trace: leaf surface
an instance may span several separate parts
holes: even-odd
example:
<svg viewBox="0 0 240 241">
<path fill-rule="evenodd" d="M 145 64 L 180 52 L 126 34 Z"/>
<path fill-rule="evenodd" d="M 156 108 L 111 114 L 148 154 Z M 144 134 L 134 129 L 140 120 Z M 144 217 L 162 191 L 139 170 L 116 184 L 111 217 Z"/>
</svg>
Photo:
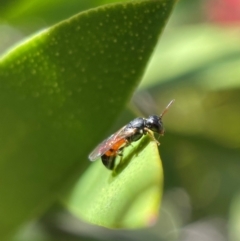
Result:
<svg viewBox="0 0 240 241">
<path fill-rule="evenodd" d="M 149 140 L 149 137 L 144 137 L 138 142 L 124 149 L 124 156 L 114 170 L 110 171 L 105 168 L 99 160 L 93 164 L 74 187 L 68 199 L 67 204 L 69 208 L 73 213 L 86 221 L 99 225 L 112 228 L 137 228 L 149 226 L 154 224 L 158 215 L 158 211 L 162 194 L 163 178 L 163 172 L 157 146 L 155 142 Z"/>
</svg>

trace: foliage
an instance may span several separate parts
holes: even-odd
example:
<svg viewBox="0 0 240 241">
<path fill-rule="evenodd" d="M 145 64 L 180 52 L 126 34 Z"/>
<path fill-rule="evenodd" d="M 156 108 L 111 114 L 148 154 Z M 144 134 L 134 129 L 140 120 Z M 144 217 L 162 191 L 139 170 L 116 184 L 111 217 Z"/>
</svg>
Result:
<svg viewBox="0 0 240 241">
<path fill-rule="evenodd" d="M 146 115 L 160 112 L 169 100 L 176 98 L 175 103 L 164 118 L 166 133 L 162 139 L 160 148 L 164 174 L 164 190 L 159 219 L 153 227 L 147 229 L 115 231 L 85 224 L 55 205 L 50 209 L 40 221 L 28 225 L 24 232 L 17 236 L 15 241 L 49 240 L 53 241 L 66 240 L 70 241 L 83 240 L 136 240 L 140 241 L 179 240 L 186 241 L 189 237 L 193 240 L 226 240 L 237 241 L 239 237 L 239 188 L 240 184 L 239 169 L 239 143 L 239 85 L 240 81 L 239 60 L 239 20 L 231 23 L 232 17 L 236 18 L 237 11 L 232 12 L 237 1 L 218 0 L 200 1 L 183 0 L 178 2 L 168 25 L 157 47 L 145 72 L 139 88 L 135 91 L 137 84 L 143 73 L 138 75 L 139 79 L 132 79 L 122 89 L 119 80 L 122 73 L 129 73 L 126 66 L 118 72 L 111 83 L 105 82 L 106 76 L 101 77 L 101 84 L 105 84 L 107 89 L 98 100 L 90 102 L 100 90 L 89 84 L 89 90 L 96 88 L 95 92 L 89 97 L 90 101 L 88 108 L 84 108 L 84 116 L 74 112 L 78 121 L 85 117 L 86 130 L 80 126 L 74 137 L 67 134 L 60 149 L 72 149 L 74 154 L 68 154 L 68 162 L 75 153 L 82 153 L 84 159 L 76 155 L 76 165 L 66 171 L 66 178 L 60 178 L 51 187 L 50 192 L 58 193 L 65 184 L 67 196 L 71 197 L 72 209 L 75 201 L 80 203 L 77 197 L 82 193 L 74 192 L 69 195 L 69 187 L 71 183 L 76 184 L 73 188 L 78 191 L 78 185 L 88 185 L 95 181 L 100 188 L 109 180 L 117 180 L 98 161 L 85 172 L 83 178 L 86 182 L 76 181 L 79 174 L 86 168 L 81 165 L 88 164 L 86 156 L 97 143 L 138 115 Z M 47 1 L 7 0 L 1 9 L 1 39 L 0 50 L 5 49 L 22 37 L 59 22 L 81 11 L 106 3 L 115 2 L 106 0 L 80 1 L 73 0 L 67 1 L 55 0 Z M 6 115 L 7 108 L 1 111 L 1 123 L 16 126 L 12 130 L 6 129 L 1 132 L 2 158 L 15 152 L 17 147 L 16 142 L 22 142 L 26 127 L 18 121 L 23 109 L 19 108 L 19 112 L 10 112 Z M 25 157 L 18 156 L 20 162 L 8 162 L 1 164 L 1 168 L 11 167 L 10 171 L 2 176 L 16 176 L 13 186 L 11 193 L 7 188 L 4 194 L 14 193 L 15 200 L 9 198 L 1 199 L 18 206 L 16 200 L 24 193 L 17 188 L 21 179 L 16 177 L 23 169 L 26 181 L 40 179 L 35 177 L 42 170 L 34 163 L 27 163 L 31 168 L 35 167 L 36 172 L 31 175 L 21 161 Z M 66 157 L 62 156 L 58 163 L 48 167 L 54 178 L 64 169 L 59 167 Z M 75 101 L 77 101 L 76 107 L 81 108 L 86 104 L 76 98 L 65 110 L 72 113 Z M 138 158 L 134 156 L 123 171 L 127 173 Z M 95 113 L 101 124 L 101 130 L 96 130 L 98 125 L 88 112 Z M 38 119 L 39 115 L 35 109 L 36 97 L 32 99 L 32 112 Z M 90 177 L 88 173 L 94 172 L 101 169 L 100 178 Z M 71 83 L 74 72 L 62 76 Z M 97 194 L 91 193 L 93 202 L 102 190 L 93 189 Z M 47 145 L 51 140 L 52 132 L 42 141 Z M 1 97 L 1 106 L 13 105 Z M 119 102 L 109 103 L 111 93 L 113 98 L 120 98 Z M 29 154 L 33 155 L 33 144 L 24 147 L 30 150 Z M 135 148 L 128 147 L 125 155 L 133 150 L 135 154 Z M 12 93 L 13 97 L 18 96 L 18 87 Z M 93 75 L 97 68 L 91 68 L 88 73 Z M 60 79 L 62 75 L 55 68 L 56 76 Z M 61 138 L 55 137 L 56 145 L 60 143 Z M 135 64 L 137 59 L 133 58 L 128 64 Z M 103 62 L 103 58 L 96 59 L 96 64 Z M 128 101 L 134 89 L 135 93 L 131 101 Z M 82 134 L 84 138 L 83 144 L 79 145 Z M 74 68 L 75 73 L 80 76 L 79 69 Z M 120 85 L 116 88 L 112 86 L 116 81 Z M 67 177 L 72 177 L 72 181 L 66 182 Z M 20 106 L 24 100 L 14 103 Z M 97 106 L 106 103 L 97 111 Z M 55 147 L 54 152 L 58 153 L 59 147 Z M 123 92 L 117 96 L 118 88 Z M 48 203 L 45 207 L 51 206 L 47 195 Z M 62 60 L 55 57 L 53 62 Z M 41 214 L 46 209 L 41 206 Z M 50 203 L 57 199 L 55 195 Z M 110 59 L 109 65 L 115 64 Z M 85 186 L 86 191 L 92 188 Z M 49 181 L 45 176 L 41 179 Z M 29 186 L 36 184 L 29 182 Z M 71 123 L 70 118 L 65 120 Z M 25 102 L 30 108 L 31 104 Z M 142 66 L 146 66 L 147 60 Z M 86 144 L 86 150 L 82 149 Z"/>
</svg>

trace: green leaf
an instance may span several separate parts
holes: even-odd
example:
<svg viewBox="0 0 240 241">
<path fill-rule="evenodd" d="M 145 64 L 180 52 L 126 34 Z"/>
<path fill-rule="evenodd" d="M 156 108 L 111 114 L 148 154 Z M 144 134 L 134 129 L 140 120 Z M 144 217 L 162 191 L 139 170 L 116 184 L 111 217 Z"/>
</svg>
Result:
<svg viewBox="0 0 240 241">
<path fill-rule="evenodd" d="M 237 240 L 239 239 L 240 231 L 240 197 L 239 193 L 238 193 L 234 195 L 231 203 L 229 215 L 230 216 L 229 221 L 229 232 L 230 240 Z"/>
<path fill-rule="evenodd" d="M 0 232 L 2 237 L 8 235 L 21 224 L 25 221 L 40 214 L 55 201 L 62 190 L 70 185 L 85 168 L 88 163 L 87 156 L 95 143 L 99 141 L 122 109 L 144 72 L 145 67 L 174 4 L 174 0 L 162 1 L 149 1 L 145 0 L 106 6 L 83 13 L 61 23 L 23 43 L 3 57 L 0 61 L 0 177 Z"/>
<path fill-rule="evenodd" d="M 149 137 L 144 137 L 139 142 L 132 145 L 124 150 L 124 156 L 116 167 L 113 172 L 108 170 L 102 165 L 101 161 L 98 161 L 91 166 L 75 186 L 67 201 L 67 205 L 72 212 L 84 220 L 92 223 L 110 228 L 137 228 L 151 225 L 155 222 L 158 215 L 158 211 L 162 194 L 163 180 L 163 172 L 157 146 L 155 142 L 149 140 Z"/>
<path fill-rule="evenodd" d="M 46 26 L 46 24 L 50 24 L 68 17 L 73 15 L 81 11 L 85 10 L 101 5 L 114 2 L 117 2 L 117 0 L 97 0 L 87 1 L 71 0 L 67 1 L 63 0 L 53 0 L 45 1 L 37 0 L 33 1 L 25 0 L 9 0 L 4 3 L 4 7 L 0 8 L 0 17 L 1 15 L 0 21 L 8 22 L 12 25 L 19 26 L 23 25 L 27 26 L 32 29 L 40 25 L 42 28 L 42 25 Z M 23 29 L 26 31 L 26 28 Z"/>
<path fill-rule="evenodd" d="M 183 27 L 179 28 L 165 34 L 157 48 L 146 73 L 141 83 L 140 88 L 147 88 L 153 86 L 153 88 L 166 86 L 168 88 L 179 82 L 183 83 L 184 82 L 190 85 L 198 82 L 198 85 L 208 88 L 214 89 L 227 87 L 228 88 L 239 86 L 239 82 L 236 77 L 239 73 L 239 68 L 233 68 L 238 65 L 240 51 L 238 27 L 229 29 L 225 28 L 220 28 L 215 26 L 198 24 L 198 25 Z M 200 75 L 197 80 L 193 81 L 191 77 L 195 75 Z M 228 77 L 228 81 L 226 81 L 227 74 L 231 73 L 231 78 Z M 195 47 L 199 45 L 199 49 Z M 161 70 L 161 76 L 159 73 Z"/>
</svg>

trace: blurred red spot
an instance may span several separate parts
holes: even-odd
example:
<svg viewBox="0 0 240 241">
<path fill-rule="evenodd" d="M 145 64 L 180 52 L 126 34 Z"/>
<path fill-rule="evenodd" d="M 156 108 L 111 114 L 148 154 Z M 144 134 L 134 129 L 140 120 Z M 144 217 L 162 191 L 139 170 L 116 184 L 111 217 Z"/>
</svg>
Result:
<svg viewBox="0 0 240 241">
<path fill-rule="evenodd" d="M 209 20 L 217 23 L 231 25 L 240 24 L 240 0 L 206 0 L 205 2 L 206 12 Z"/>
</svg>

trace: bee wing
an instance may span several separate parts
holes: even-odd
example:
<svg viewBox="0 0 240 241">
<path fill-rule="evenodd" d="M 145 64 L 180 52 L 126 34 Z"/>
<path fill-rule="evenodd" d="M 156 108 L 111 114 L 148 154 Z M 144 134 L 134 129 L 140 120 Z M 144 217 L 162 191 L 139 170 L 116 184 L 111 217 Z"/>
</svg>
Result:
<svg viewBox="0 0 240 241">
<path fill-rule="evenodd" d="M 94 161 L 99 157 L 101 156 L 109 150 L 116 141 L 116 139 L 118 139 L 119 134 L 124 130 L 125 126 L 120 129 L 120 130 L 113 134 L 109 137 L 103 141 L 92 151 L 88 157 L 89 157 L 90 161 Z"/>
<path fill-rule="evenodd" d="M 136 129 L 134 128 L 127 131 L 125 131 L 125 127 L 127 126 L 125 126 L 120 129 L 120 130 L 113 134 L 108 138 L 106 139 L 102 142 L 92 151 L 88 157 L 89 157 L 90 161 L 94 161 L 99 157 L 103 155 L 105 153 L 110 149 L 111 149 L 114 144 L 120 140 L 129 136 L 135 133 Z"/>
</svg>

